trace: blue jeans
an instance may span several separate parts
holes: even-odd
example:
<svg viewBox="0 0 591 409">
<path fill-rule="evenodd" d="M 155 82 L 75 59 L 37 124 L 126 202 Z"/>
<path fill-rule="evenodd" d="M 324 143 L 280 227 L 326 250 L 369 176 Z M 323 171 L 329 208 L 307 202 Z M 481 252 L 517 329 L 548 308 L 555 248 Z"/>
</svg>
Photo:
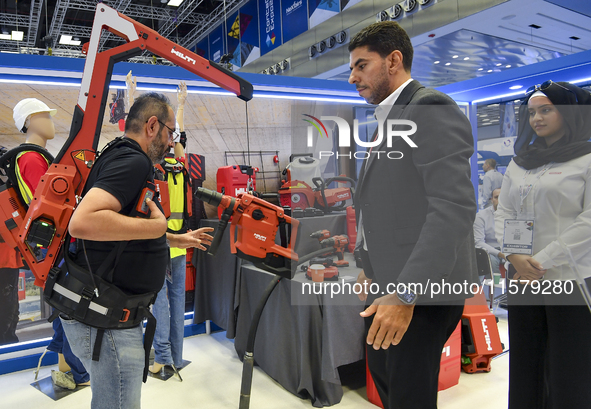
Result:
<svg viewBox="0 0 591 409">
<path fill-rule="evenodd" d="M 141 390 L 145 360 L 145 354 L 143 344 L 143 333 L 141 325 L 130 329 L 112 330 L 105 330 L 100 353 L 99 361 L 93 361 L 92 356 L 97 330 L 75 320 L 60 319 L 72 350 L 85 366 L 90 374 L 92 396 L 91 409 L 139 409 L 141 405 Z"/>
<path fill-rule="evenodd" d="M 87 382 L 90 380 L 90 376 L 81 362 L 72 351 L 67 338 L 64 333 L 63 327 L 60 319 L 55 319 L 52 324 L 53 325 L 54 333 L 52 340 L 47 347 L 48 350 L 58 353 L 62 353 L 66 362 L 70 367 L 75 383 L 79 384 Z"/>
<path fill-rule="evenodd" d="M 172 258 L 172 284 L 167 280 L 164 281 L 163 287 L 158 294 L 157 298 L 153 306 L 152 311 L 157 321 L 156 331 L 154 336 L 155 362 L 168 365 L 173 364 L 178 368 L 182 368 L 182 355 L 184 331 L 185 291 L 186 259 L 185 255 Z"/>
<path fill-rule="evenodd" d="M 495 254 L 490 254 L 489 252 L 489 257 L 491 262 L 492 272 L 494 274 L 499 274 L 500 272 L 500 267 L 501 259 Z"/>
</svg>

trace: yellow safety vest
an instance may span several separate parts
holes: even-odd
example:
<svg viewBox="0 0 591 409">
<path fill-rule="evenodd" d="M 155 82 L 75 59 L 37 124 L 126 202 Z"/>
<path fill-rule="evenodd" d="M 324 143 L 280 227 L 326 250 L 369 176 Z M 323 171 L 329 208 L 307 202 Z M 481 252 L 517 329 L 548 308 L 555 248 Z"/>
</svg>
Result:
<svg viewBox="0 0 591 409">
<path fill-rule="evenodd" d="M 181 230 L 183 226 L 185 199 L 185 181 L 183 172 L 176 173 L 168 172 L 167 180 L 169 192 L 171 216 L 168 219 L 168 228 L 173 231 L 177 231 Z M 171 258 L 186 255 L 186 249 L 171 247 Z M 175 164 L 177 163 L 176 159 L 170 158 L 164 158 L 168 163 Z"/>
<path fill-rule="evenodd" d="M 23 151 L 17 155 L 15 163 L 15 172 L 18 184 L 19 190 L 22 196 L 25 201 L 26 205 L 29 205 L 33 198 L 33 194 L 23 179 L 20 170 L 18 163 L 18 160 L 23 154 L 34 151 Z M 50 163 L 47 158 L 43 155 L 41 155 L 49 165 Z"/>
</svg>

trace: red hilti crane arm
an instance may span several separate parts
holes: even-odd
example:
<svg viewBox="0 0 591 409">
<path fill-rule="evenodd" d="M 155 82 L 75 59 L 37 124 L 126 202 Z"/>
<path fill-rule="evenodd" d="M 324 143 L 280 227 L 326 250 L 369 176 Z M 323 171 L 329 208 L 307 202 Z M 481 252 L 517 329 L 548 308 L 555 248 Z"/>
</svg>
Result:
<svg viewBox="0 0 591 409">
<path fill-rule="evenodd" d="M 245 101 L 252 99 L 253 88 L 249 82 L 211 61 L 207 60 L 167 39 L 148 27 L 133 20 L 102 3 L 98 3 L 90 41 L 87 48 L 87 55 L 77 107 L 73 120 L 69 138 L 56 158 L 55 163 L 72 163 L 72 160 L 67 153 L 83 149 L 97 149 L 104 111 L 107 100 L 108 88 L 114 64 L 140 54 L 147 50 L 235 94 Z M 98 48 L 102 31 L 106 30 L 126 40 L 126 44 L 98 53 Z M 92 143 L 87 142 L 90 137 Z"/>
<path fill-rule="evenodd" d="M 68 139 L 45 175 L 41 178 L 34 197 L 27 210 L 18 198 L 14 186 L 0 192 L 0 217 L 4 223 L 0 223 L 0 233 L 5 241 L 14 248 L 18 248 L 35 276 L 35 285 L 43 286 L 57 259 L 67 231 L 69 221 L 89 175 L 99 140 L 114 63 L 126 60 L 148 50 L 229 91 L 246 101 L 251 100 L 253 88 L 250 83 L 218 65 L 201 57 L 161 36 L 155 31 L 127 17 L 102 3 L 98 3 L 96 11 L 90 41 L 83 49 L 87 54 L 78 101 L 75 109 Z M 101 35 L 105 29 L 126 40 L 125 44 L 97 53 Z M 41 247 L 47 250 L 45 256 L 38 251 Z"/>
</svg>

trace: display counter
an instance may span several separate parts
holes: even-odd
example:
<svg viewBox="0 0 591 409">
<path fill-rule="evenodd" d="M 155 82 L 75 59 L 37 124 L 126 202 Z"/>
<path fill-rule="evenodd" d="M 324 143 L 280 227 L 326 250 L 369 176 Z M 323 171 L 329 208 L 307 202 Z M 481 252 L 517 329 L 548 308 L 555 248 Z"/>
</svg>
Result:
<svg viewBox="0 0 591 409">
<path fill-rule="evenodd" d="M 316 408 L 340 403 L 343 393 L 337 367 L 362 360 L 364 356 L 364 329 L 363 320 L 359 314 L 365 308 L 356 296 L 335 300 L 319 288 L 323 283 L 314 284 L 305 277 L 305 273 L 298 271 L 293 280 L 283 279 L 272 293 L 265 307 L 258 328 L 253 357 L 258 366 L 287 390 L 303 398 L 309 399 Z M 242 263 L 233 255 L 229 253 L 229 235 L 227 229 L 215 258 L 199 251 L 194 260 L 197 272 L 195 300 L 195 323 L 208 319 L 227 331 L 227 338 L 235 338 L 235 348 L 239 357 L 243 357 L 252 316 L 263 292 L 274 276 L 248 263 Z M 308 237 L 311 232 L 326 228 L 333 234 L 345 234 L 345 214 L 338 214 L 300 220 L 300 239 Z M 346 254 L 351 266 L 339 268 L 340 280 L 353 285 L 360 270 L 356 268 L 351 255 Z M 319 248 L 305 239 L 298 242 L 298 250 L 310 247 L 312 251 Z M 210 219 L 201 221 L 201 227 L 217 225 L 217 220 Z"/>
</svg>

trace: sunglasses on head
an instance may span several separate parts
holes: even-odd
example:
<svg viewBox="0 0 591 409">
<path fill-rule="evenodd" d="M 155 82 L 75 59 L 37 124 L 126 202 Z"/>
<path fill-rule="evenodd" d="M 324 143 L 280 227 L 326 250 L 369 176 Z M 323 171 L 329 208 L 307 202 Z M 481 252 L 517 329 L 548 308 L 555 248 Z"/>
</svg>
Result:
<svg viewBox="0 0 591 409">
<path fill-rule="evenodd" d="M 548 80 L 540 84 L 529 87 L 526 92 L 525 95 L 527 97 L 531 96 L 534 92 L 538 91 L 542 91 L 542 92 L 550 87 L 550 86 L 555 85 L 567 91 L 572 93 L 575 98 L 575 100 L 578 104 L 578 99 L 575 93 L 571 90 L 551 80 Z"/>
</svg>

